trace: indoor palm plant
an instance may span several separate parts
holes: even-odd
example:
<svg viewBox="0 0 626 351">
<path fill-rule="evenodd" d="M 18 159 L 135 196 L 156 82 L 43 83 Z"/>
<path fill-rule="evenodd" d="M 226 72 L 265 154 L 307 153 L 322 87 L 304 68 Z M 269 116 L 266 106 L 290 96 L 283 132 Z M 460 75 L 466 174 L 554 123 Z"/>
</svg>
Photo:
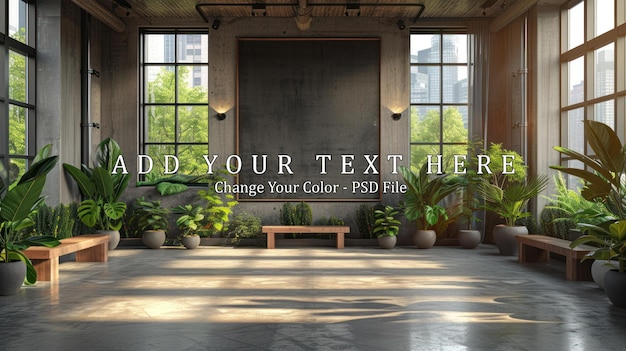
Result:
<svg viewBox="0 0 626 351">
<path fill-rule="evenodd" d="M 447 218 L 446 210 L 439 204 L 443 199 L 459 189 L 459 183 L 450 181 L 448 174 L 434 175 L 428 174 L 428 163 L 424 162 L 417 174 L 413 173 L 408 167 L 400 167 L 400 171 L 407 188 L 402 205 L 404 209 L 404 214 L 407 219 L 416 223 L 417 227 L 417 232 L 415 236 L 415 243 L 418 248 L 429 248 L 433 246 L 436 240 L 436 233 L 432 228 L 441 220 Z"/>
<path fill-rule="evenodd" d="M 580 194 L 589 201 L 598 201 L 604 204 L 608 211 L 616 218 L 600 225 L 580 225 L 587 233 L 571 243 L 572 247 L 588 242 L 593 242 L 600 245 L 597 249 L 590 252 L 590 257 L 615 261 L 620 268 L 614 273 L 607 272 L 604 278 L 604 288 L 607 296 L 626 296 L 626 274 L 624 274 L 624 262 L 626 246 L 626 146 L 622 144 L 616 132 L 606 124 L 591 120 L 584 120 L 585 137 L 595 156 L 588 156 L 568 148 L 556 146 L 555 150 L 583 164 L 583 168 L 576 168 L 560 166 L 550 166 L 560 171 L 580 178 L 584 182 Z M 616 302 L 611 298 L 612 303 L 626 306 L 626 301 L 621 300 Z"/>
<path fill-rule="evenodd" d="M 118 245 L 120 238 L 119 230 L 122 226 L 122 218 L 126 210 L 126 203 L 120 200 L 121 195 L 128 185 L 130 178 L 129 174 L 118 172 L 115 167 L 118 158 L 122 155 L 121 148 L 113 139 L 107 138 L 99 144 L 96 151 L 95 166 L 91 167 L 83 164 L 80 169 L 70 164 L 63 164 L 64 169 L 76 183 L 84 199 L 81 203 L 78 210 L 78 216 L 83 223 L 99 232 L 110 234 L 109 250 L 113 250 Z"/>
<path fill-rule="evenodd" d="M 397 242 L 397 236 L 399 232 L 399 227 L 401 223 L 396 217 L 398 215 L 399 211 L 392 206 L 387 205 L 382 209 L 378 209 L 374 210 L 374 216 L 375 220 L 373 226 L 373 232 L 377 237 L 378 243 L 382 248 L 389 249 L 394 248 Z"/>
<path fill-rule="evenodd" d="M 6 179 L 5 172 L 1 172 L 0 181 L 0 295 L 12 295 L 18 292 L 23 283 L 32 284 L 36 282 L 36 272 L 30 260 L 21 252 L 30 246 L 36 245 L 52 247 L 58 245 L 59 241 L 55 238 L 50 236 L 37 236 L 19 240 L 19 231 L 34 225 L 32 218 L 37 207 L 44 202 L 41 193 L 45 184 L 47 174 L 53 169 L 57 162 L 58 156 L 50 156 L 51 145 L 47 145 L 39 151 L 28 170 L 13 184 L 5 184 L 3 179 Z"/>
<path fill-rule="evenodd" d="M 166 234 L 169 227 L 169 210 L 161 206 L 161 201 L 146 201 L 143 197 L 135 200 L 133 207 L 134 211 L 130 221 L 137 226 L 138 230 L 142 232 L 142 240 L 145 246 L 152 249 L 160 248 L 164 243 L 166 239 Z"/>
</svg>

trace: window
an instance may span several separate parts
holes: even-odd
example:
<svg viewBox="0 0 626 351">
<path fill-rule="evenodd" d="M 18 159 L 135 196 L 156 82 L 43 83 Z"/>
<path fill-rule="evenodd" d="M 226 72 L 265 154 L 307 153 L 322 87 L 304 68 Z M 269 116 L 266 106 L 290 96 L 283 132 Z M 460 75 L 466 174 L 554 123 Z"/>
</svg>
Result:
<svg viewBox="0 0 626 351">
<path fill-rule="evenodd" d="M 1 12 L 9 15 L 0 19 L 0 64 L 2 68 L 0 74 L 0 103 L 0 176 L 5 184 L 12 184 L 17 177 L 21 176 L 36 153 L 35 132 L 35 59 L 34 34 L 29 29 L 34 28 L 34 15 L 35 5 L 26 3 L 22 0 L 4 0 L 0 5 Z M 4 72 L 8 72 L 8 80 L 3 77 Z"/>
<path fill-rule="evenodd" d="M 466 33 L 439 30 L 434 32 L 417 32 L 411 34 L 410 51 L 411 76 L 410 80 L 411 130 L 411 166 L 420 167 L 426 160 L 428 155 L 432 155 L 434 162 L 440 154 L 443 158 L 443 172 L 447 169 L 456 154 L 466 155 L 466 144 L 469 136 L 468 99 L 469 92 L 468 81 L 468 37 Z M 438 171 L 433 167 L 433 172 Z"/>
<path fill-rule="evenodd" d="M 141 144 L 142 154 L 150 156 L 154 164 L 151 171 L 147 162 L 140 164 L 140 171 L 148 172 L 147 179 L 161 176 L 167 171 L 188 174 L 201 174 L 207 171 L 203 155 L 208 154 L 208 31 L 151 31 L 141 32 L 141 77 L 142 81 L 141 108 Z M 176 171 L 176 159 L 179 167 Z"/>
<path fill-rule="evenodd" d="M 607 124 L 620 133 L 623 129 L 623 121 L 616 118 L 616 108 L 624 105 L 626 69 L 624 59 L 624 47 L 626 28 L 624 24 L 624 8 L 622 0 L 584 0 L 565 5 L 561 13 L 561 70 L 562 74 L 561 109 L 561 145 L 583 153 L 589 152 L 584 135 L 583 120 L 594 120 Z M 581 167 L 582 165 L 564 156 L 561 161 L 563 166 Z M 570 189 L 581 185 L 575 177 L 568 176 L 568 182 Z"/>
</svg>

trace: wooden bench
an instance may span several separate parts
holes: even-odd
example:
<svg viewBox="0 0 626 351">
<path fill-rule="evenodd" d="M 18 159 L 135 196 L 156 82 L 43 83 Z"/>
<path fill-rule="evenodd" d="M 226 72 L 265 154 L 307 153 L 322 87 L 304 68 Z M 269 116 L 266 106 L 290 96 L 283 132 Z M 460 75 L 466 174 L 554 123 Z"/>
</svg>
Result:
<svg viewBox="0 0 626 351">
<path fill-rule="evenodd" d="M 267 249 L 275 249 L 275 233 L 283 233 L 300 234 L 304 233 L 319 234 L 336 234 L 336 245 L 337 249 L 344 249 L 345 234 L 350 232 L 350 226 L 262 226 L 262 232 L 267 234 Z"/>
<path fill-rule="evenodd" d="M 592 280 L 591 269 L 592 259 L 580 261 L 585 255 L 595 248 L 587 245 L 580 245 L 575 248 L 570 247 L 571 241 L 543 235 L 519 235 L 515 237 L 518 244 L 518 263 L 539 262 L 549 262 L 551 252 L 565 257 L 566 267 L 566 279 L 578 281 L 585 280 Z"/>
<path fill-rule="evenodd" d="M 108 262 L 108 244 L 110 236 L 106 234 L 86 234 L 60 240 L 61 244 L 52 248 L 37 246 L 32 246 L 24 250 L 24 254 L 30 259 L 37 273 L 37 280 L 42 281 L 49 281 L 52 283 L 58 282 L 59 272 L 59 257 L 71 253 L 76 253 L 76 262 Z"/>
</svg>

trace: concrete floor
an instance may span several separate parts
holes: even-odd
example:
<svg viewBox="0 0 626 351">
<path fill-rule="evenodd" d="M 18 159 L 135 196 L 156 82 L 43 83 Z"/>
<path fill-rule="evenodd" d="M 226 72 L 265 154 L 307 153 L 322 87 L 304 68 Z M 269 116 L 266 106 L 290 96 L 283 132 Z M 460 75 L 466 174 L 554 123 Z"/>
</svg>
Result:
<svg viewBox="0 0 626 351">
<path fill-rule="evenodd" d="M 384 250 L 377 248 L 279 248 L 275 250 L 256 248 L 205 247 L 195 250 L 168 248 L 156 250 L 120 248 L 111 252 L 109 263 L 61 263 L 60 283 L 53 286 L 45 281 L 23 288 L 17 296 L 0 297 L 0 350 L 372 350 L 623 350 L 626 343 L 626 309 L 613 307 L 600 289 L 591 282 L 569 282 L 564 279 L 564 263 L 556 261 L 546 264 L 518 264 L 515 257 L 501 257 L 493 246 L 484 245 L 474 250 L 464 250 L 457 247 L 437 247 L 423 251 L 409 247 Z"/>
</svg>

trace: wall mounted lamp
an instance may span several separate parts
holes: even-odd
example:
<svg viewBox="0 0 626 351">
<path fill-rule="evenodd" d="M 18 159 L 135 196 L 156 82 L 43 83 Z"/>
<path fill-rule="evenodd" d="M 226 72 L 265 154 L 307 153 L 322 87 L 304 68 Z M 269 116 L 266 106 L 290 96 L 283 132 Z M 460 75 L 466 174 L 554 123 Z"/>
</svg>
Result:
<svg viewBox="0 0 626 351">
<path fill-rule="evenodd" d="M 345 16 L 351 16 L 349 15 L 356 16 L 360 16 L 361 14 L 360 8 L 359 4 L 346 4 Z"/>
<path fill-rule="evenodd" d="M 216 18 L 212 23 L 212 26 L 211 26 L 214 30 L 218 30 L 220 26 L 221 23 L 219 19 Z"/>
<path fill-rule="evenodd" d="M 226 117 L 226 113 L 218 113 L 216 116 L 218 120 L 224 120 Z"/>
<path fill-rule="evenodd" d="M 391 116 L 393 120 L 397 121 L 400 120 L 402 115 L 400 114 L 402 113 L 393 113 Z"/>
<path fill-rule="evenodd" d="M 404 30 L 406 27 L 403 21 L 404 20 L 399 19 L 396 23 L 397 26 L 399 30 Z"/>
<path fill-rule="evenodd" d="M 254 16 L 267 16 L 266 7 L 266 5 L 264 4 L 253 4 L 252 6 L 252 10 L 251 15 Z"/>
</svg>

